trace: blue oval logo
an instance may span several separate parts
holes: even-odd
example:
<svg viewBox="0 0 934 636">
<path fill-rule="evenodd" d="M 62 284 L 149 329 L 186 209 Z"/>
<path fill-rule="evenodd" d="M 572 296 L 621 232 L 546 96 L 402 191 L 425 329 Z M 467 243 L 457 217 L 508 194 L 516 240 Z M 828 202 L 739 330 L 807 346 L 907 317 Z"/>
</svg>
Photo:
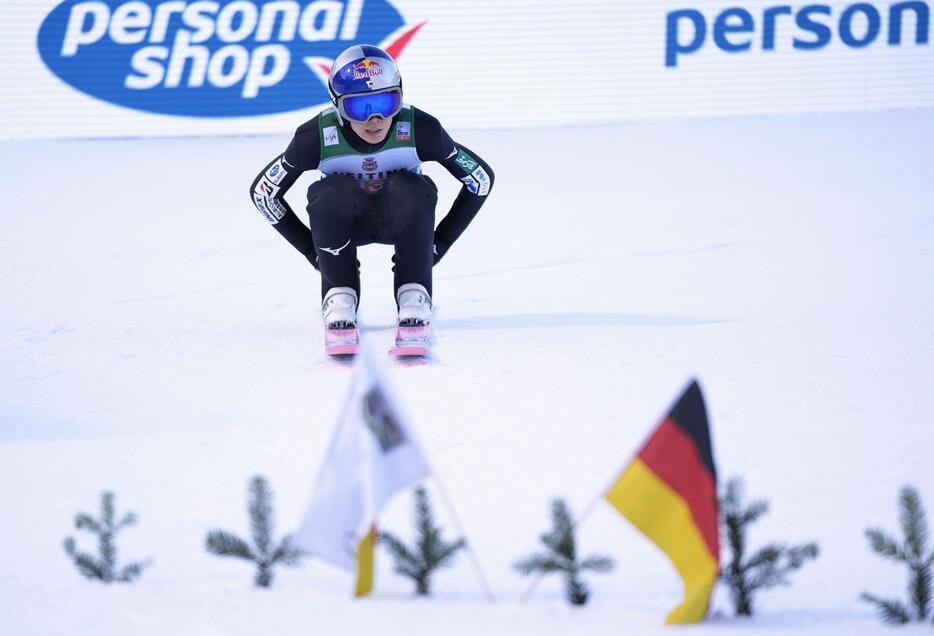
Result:
<svg viewBox="0 0 934 636">
<path fill-rule="evenodd" d="M 396 57 L 422 24 L 407 28 L 399 12 L 386 0 L 127 0 L 66 0 L 53 9 L 40 26 L 37 43 L 41 58 L 51 71 L 69 85 L 93 97 L 122 106 L 154 113 L 202 117 L 226 117 L 263 115 L 301 109 L 328 101 L 327 76 L 333 59 L 347 47 L 360 42 L 377 43 Z"/>
</svg>

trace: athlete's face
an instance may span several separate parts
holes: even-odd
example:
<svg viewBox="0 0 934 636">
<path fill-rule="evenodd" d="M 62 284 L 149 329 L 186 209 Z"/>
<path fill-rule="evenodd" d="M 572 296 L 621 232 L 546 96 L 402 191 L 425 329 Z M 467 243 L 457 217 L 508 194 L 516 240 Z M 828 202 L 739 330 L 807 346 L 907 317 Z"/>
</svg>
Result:
<svg viewBox="0 0 934 636">
<path fill-rule="evenodd" d="M 354 132 L 365 141 L 372 144 L 381 143 L 386 137 L 390 128 L 391 120 L 375 115 L 366 122 L 362 122 L 350 121 L 351 127 Z"/>
</svg>

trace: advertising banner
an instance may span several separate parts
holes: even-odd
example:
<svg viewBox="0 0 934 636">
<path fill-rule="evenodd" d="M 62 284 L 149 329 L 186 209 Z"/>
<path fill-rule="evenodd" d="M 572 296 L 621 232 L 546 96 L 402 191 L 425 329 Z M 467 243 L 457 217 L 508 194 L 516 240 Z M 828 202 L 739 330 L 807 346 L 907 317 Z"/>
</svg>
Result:
<svg viewBox="0 0 934 636">
<path fill-rule="evenodd" d="M 402 71 L 405 99 L 437 115 L 448 128 L 486 128 L 608 123 L 639 119 L 934 106 L 934 48 L 931 44 L 933 0 L 781 4 L 769 1 L 681 0 L 562 1 L 286 0 L 5 0 L 0 7 L 0 138 L 89 137 L 286 133 L 328 104 L 327 76 L 335 56 L 354 43 L 376 44 L 396 57 Z"/>
</svg>

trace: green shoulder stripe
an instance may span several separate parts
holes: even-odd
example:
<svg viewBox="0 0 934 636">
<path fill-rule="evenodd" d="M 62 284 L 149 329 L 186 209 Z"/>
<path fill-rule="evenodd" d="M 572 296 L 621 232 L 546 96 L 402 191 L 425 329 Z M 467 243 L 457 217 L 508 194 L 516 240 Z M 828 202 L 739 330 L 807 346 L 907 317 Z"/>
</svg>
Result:
<svg viewBox="0 0 934 636">
<path fill-rule="evenodd" d="M 322 113 L 319 120 L 319 132 L 321 148 L 321 159 L 329 157 L 351 154 L 355 152 L 349 145 L 343 135 L 337 117 L 336 113 L 333 108 Z"/>
<path fill-rule="evenodd" d="M 321 147 L 321 159 L 356 154 L 362 154 L 352 148 L 346 140 L 338 121 L 336 113 L 333 108 L 322 113 L 319 120 L 319 132 Z M 384 143 L 377 152 L 398 148 L 409 147 L 415 147 L 414 110 L 405 104 L 397 118 L 394 127 L 390 130 Z"/>
<path fill-rule="evenodd" d="M 402 109 L 398 115 L 394 129 L 390 133 L 385 149 L 400 147 L 415 147 L 415 136 L 414 113 L 414 109 L 405 103 Z"/>
</svg>

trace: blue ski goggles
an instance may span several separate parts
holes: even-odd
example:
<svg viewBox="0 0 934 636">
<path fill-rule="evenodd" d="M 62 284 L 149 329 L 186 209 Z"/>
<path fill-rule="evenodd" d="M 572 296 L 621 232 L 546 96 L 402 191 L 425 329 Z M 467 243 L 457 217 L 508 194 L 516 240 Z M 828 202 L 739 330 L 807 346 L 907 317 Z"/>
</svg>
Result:
<svg viewBox="0 0 934 636">
<path fill-rule="evenodd" d="M 366 93 L 341 96 L 338 101 L 338 108 L 341 115 L 346 118 L 358 122 L 366 122 L 372 117 L 377 115 L 384 118 L 392 118 L 400 111 L 402 104 L 402 96 L 398 88 L 392 88 L 379 92 Z"/>
</svg>

